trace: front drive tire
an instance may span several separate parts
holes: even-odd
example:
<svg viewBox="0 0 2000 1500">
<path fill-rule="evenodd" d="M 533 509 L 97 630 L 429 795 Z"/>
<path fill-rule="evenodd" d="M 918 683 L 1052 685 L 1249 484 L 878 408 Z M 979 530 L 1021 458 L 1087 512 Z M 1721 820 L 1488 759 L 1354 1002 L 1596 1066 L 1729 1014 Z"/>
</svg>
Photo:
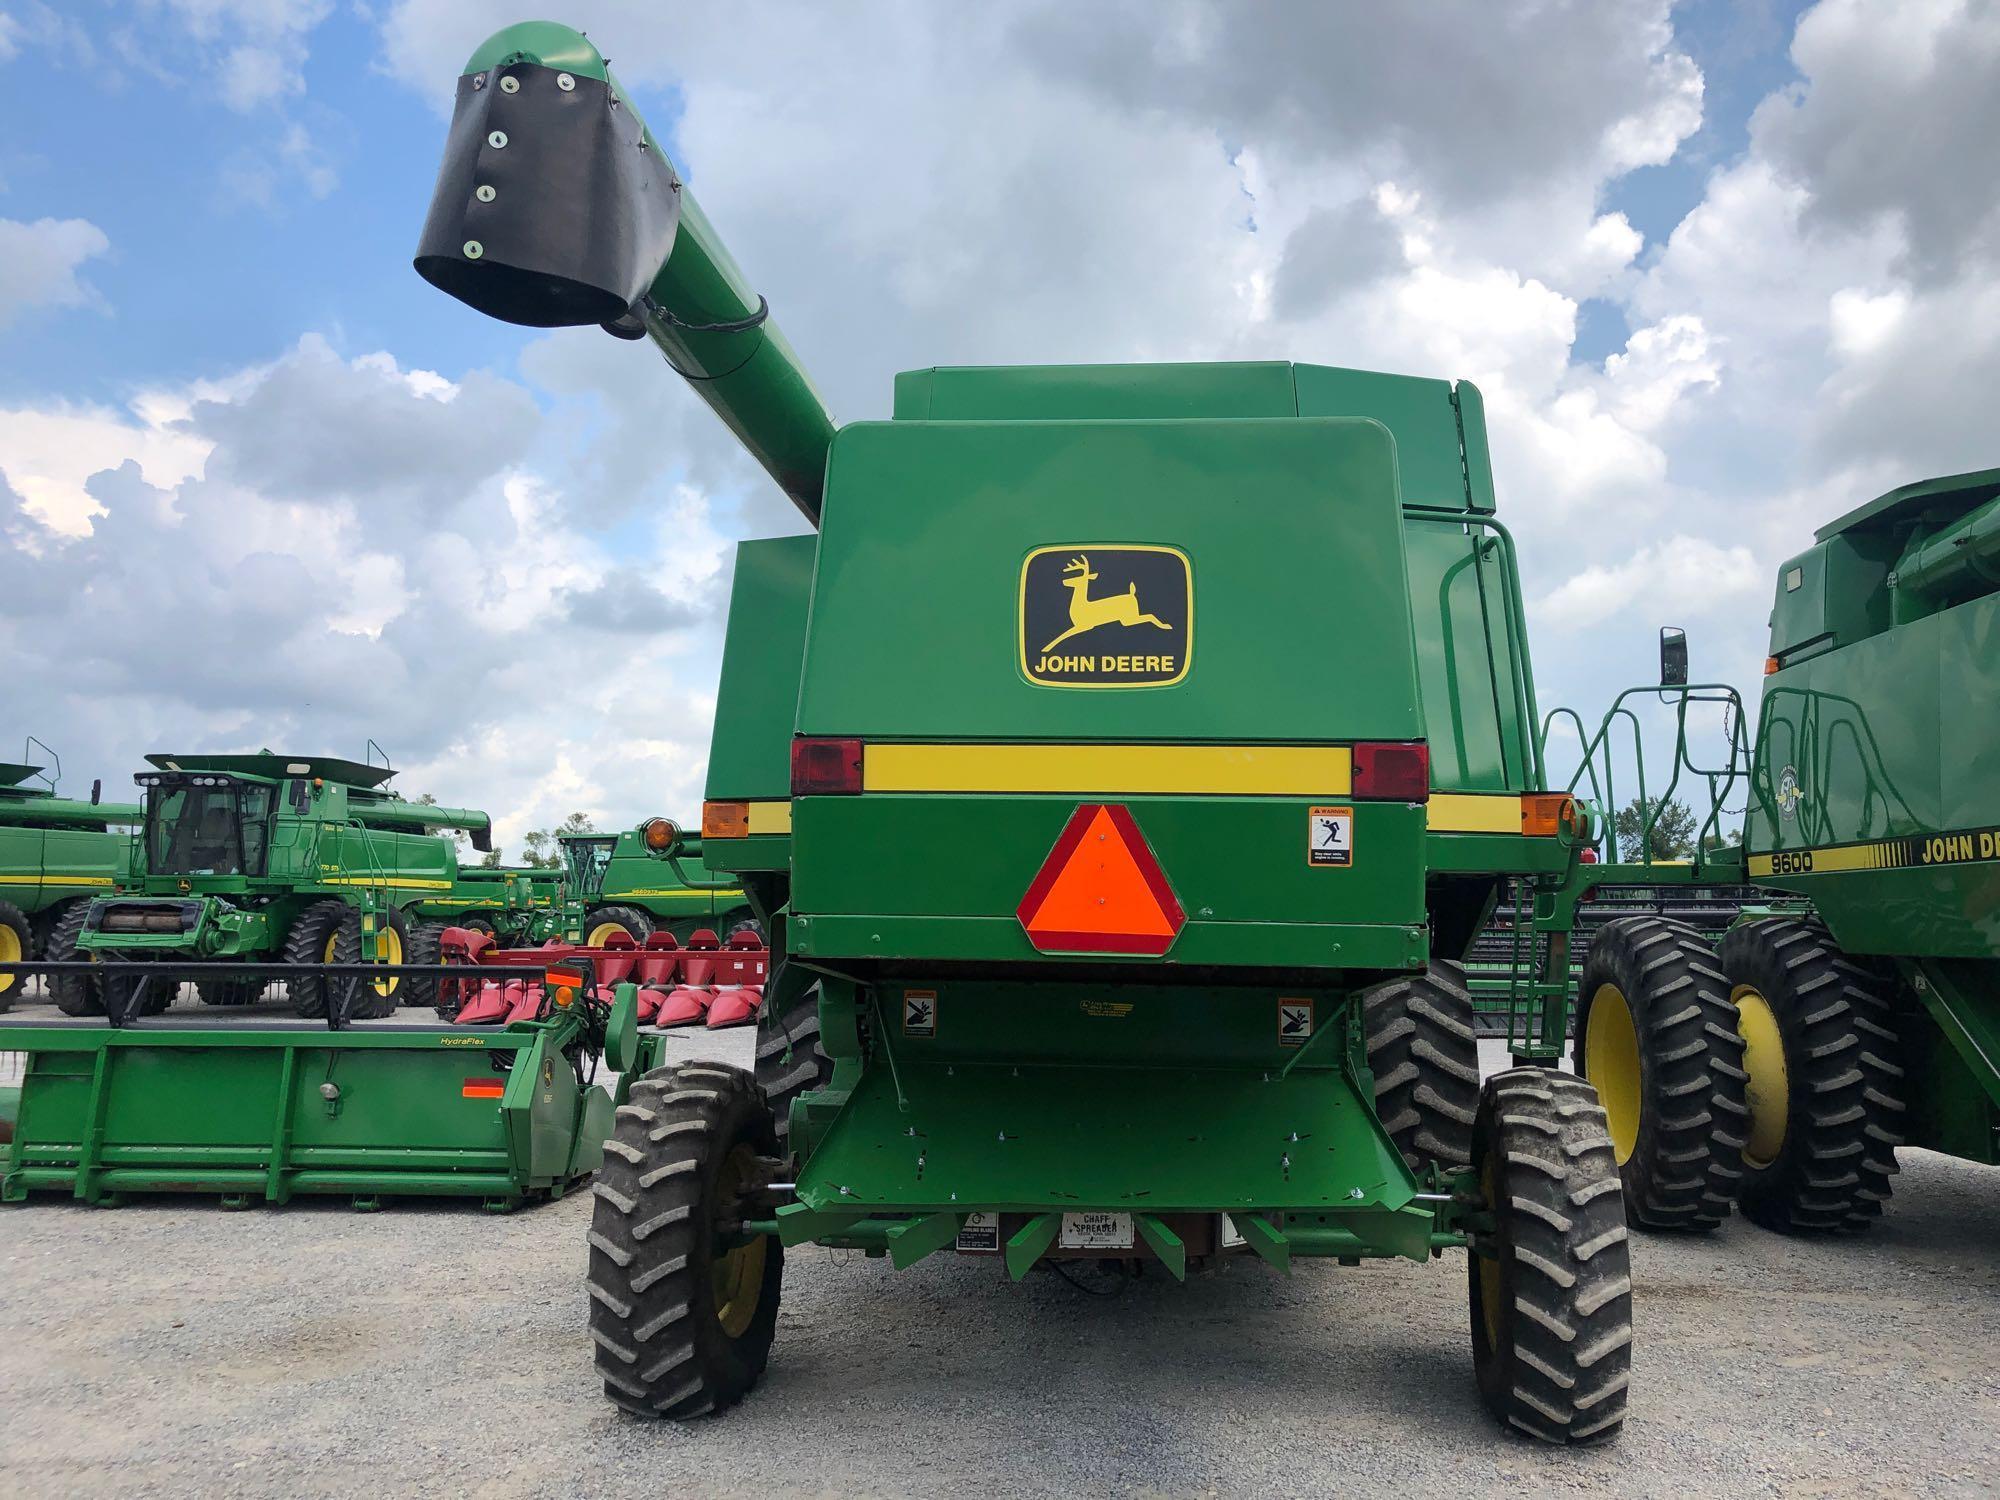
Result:
<svg viewBox="0 0 2000 1500">
<path fill-rule="evenodd" d="M 436 965 L 441 962 L 440 940 L 447 927 L 444 923 L 420 921 L 409 927 L 404 943 L 404 962 L 415 966 Z M 413 976 L 405 979 L 400 988 L 400 1002 L 405 1007 L 437 1007 L 442 982 L 434 977 Z"/>
<path fill-rule="evenodd" d="M 642 945 L 655 928 L 654 920 L 641 909 L 620 905 L 610 905 L 597 908 L 590 912 L 583 925 L 585 946 L 602 947 L 611 933 L 622 929 L 635 944 Z"/>
<path fill-rule="evenodd" d="M 105 1012 L 102 984 L 97 977 L 85 975 L 50 976 L 48 987 L 51 998 L 63 1014 L 74 1017 L 103 1016 Z M 88 900 L 75 903 L 66 910 L 50 934 L 44 956 L 50 961 L 73 962 L 88 957 L 76 944 L 92 904 Z"/>
<path fill-rule="evenodd" d="M 783 1267 L 783 1246 L 771 1235 L 731 1244 L 724 1223 L 750 1215 L 745 1191 L 779 1151 L 770 1107 L 749 1074 L 720 1064 L 696 1063 L 656 1070 L 631 1085 L 631 1102 L 619 1108 L 598 1177 L 589 1246 L 590 1323 L 597 1367 L 609 1399 L 636 1415 L 685 1420 L 724 1409 L 741 1400 L 765 1370 L 776 1325 Z"/>
<path fill-rule="evenodd" d="M 1494 1076 L 1485 1084 L 1473 1133 L 1473 1152 L 1493 1228 L 1475 1235 L 1469 1255 L 1469 1296 L 1476 1377 L 1483 1400 L 1500 1422 L 1534 1437 L 1565 1445 L 1605 1442 L 1619 1432 L 1626 1410 L 1632 1328 L 1629 1248 L 1621 1184 L 1604 1112 L 1588 1082 L 1550 1069 L 1518 1068 Z"/>
<path fill-rule="evenodd" d="M 1824 927 L 1813 921 L 1777 917 L 1740 926 L 1726 932 L 1719 951 L 1746 1044 L 1750 1115 L 1740 1206 L 1752 1221 L 1779 1232 L 1858 1232 L 1879 1215 L 1890 1196 L 1905 1113 L 1905 1079 L 1892 1010 L 1877 981 L 1841 953 Z"/>
<path fill-rule="evenodd" d="M 1434 959 L 1427 972 L 1379 985 L 1362 996 L 1368 1065 L 1374 1077 L 1375 1105 L 1384 1127 L 1413 1171 L 1430 1162 L 1453 1168 L 1469 1164 L 1473 1122 L 1479 1094 L 1479 1070 L 1472 995 L 1460 964 Z"/>
<path fill-rule="evenodd" d="M 1652 1229 L 1712 1229 L 1729 1215 L 1740 1183 L 1748 1117 L 1742 1041 L 1720 963 L 1703 935 L 1687 924 L 1654 917 L 1629 917 L 1607 923 L 1592 939 L 1581 980 L 1573 1055 L 1574 1070 L 1591 1082 L 1603 1104 L 1625 1191 L 1627 1218 L 1635 1225 Z"/>
</svg>

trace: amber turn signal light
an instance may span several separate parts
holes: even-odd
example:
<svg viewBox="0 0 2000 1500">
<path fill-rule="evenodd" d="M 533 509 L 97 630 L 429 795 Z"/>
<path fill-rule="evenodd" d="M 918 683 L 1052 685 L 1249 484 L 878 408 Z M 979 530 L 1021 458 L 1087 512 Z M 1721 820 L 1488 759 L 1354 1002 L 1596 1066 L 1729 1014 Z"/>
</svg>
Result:
<svg viewBox="0 0 2000 1500">
<path fill-rule="evenodd" d="M 705 802 L 703 809 L 702 830 L 705 839 L 728 839 L 749 837 L 749 807 L 747 802 L 737 801 Z"/>
</svg>

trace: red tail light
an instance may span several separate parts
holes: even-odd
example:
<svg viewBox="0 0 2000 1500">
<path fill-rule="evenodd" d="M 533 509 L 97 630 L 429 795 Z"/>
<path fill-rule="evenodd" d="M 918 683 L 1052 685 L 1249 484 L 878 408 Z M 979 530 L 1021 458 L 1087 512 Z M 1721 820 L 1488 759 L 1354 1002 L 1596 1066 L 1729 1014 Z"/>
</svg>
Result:
<svg viewBox="0 0 2000 1500">
<path fill-rule="evenodd" d="M 1352 749 L 1352 794 L 1356 799 L 1426 802 L 1429 794 L 1427 745 L 1423 743 L 1376 743 L 1356 743 Z"/>
<path fill-rule="evenodd" d="M 792 743 L 791 786 L 792 796 L 859 794 L 862 790 L 863 746 L 859 739 L 798 737 Z"/>
</svg>

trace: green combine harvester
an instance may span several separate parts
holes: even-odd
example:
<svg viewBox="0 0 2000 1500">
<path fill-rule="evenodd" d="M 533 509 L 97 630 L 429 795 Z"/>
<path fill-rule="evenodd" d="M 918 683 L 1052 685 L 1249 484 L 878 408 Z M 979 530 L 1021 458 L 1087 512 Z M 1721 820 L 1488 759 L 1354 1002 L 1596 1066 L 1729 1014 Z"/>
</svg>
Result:
<svg viewBox="0 0 2000 1500">
<path fill-rule="evenodd" d="M 1495 509 L 1481 398 L 1471 385 L 1281 363 L 915 370 L 896 377 L 893 419 L 836 429 L 791 349 L 595 47 L 572 29 L 532 23 L 498 33 L 467 63 L 416 268 L 482 313 L 525 326 L 600 325 L 618 338 L 651 338 L 818 530 L 739 548 L 704 813 L 702 860 L 734 876 L 770 933 L 773 961 L 756 1075 L 711 1063 L 662 1067 L 625 991 L 608 1022 L 607 1056 L 629 1065 L 589 1232 L 591 1328 L 607 1396 L 632 1412 L 686 1418 L 733 1405 L 759 1380 L 774 1339 L 786 1250 L 810 1242 L 885 1255 L 898 1269 L 951 1249 L 1018 1279 L 1050 1260 L 1150 1266 L 1174 1278 L 1224 1255 L 1268 1264 L 1467 1252 L 1474 1373 L 1502 1421 L 1555 1443 L 1605 1440 L 1624 1417 L 1632 1328 L 1626 1232 L 1612 1141 L 1591 1085 L 1543 1066 L 1480 1079 L 1461 959 L 1509 880 L 1568 878 L 1580 841 L 1573 799 L 1546 790 L 1515 557 Z M 1565 1045 L 1561 1002 L 1516 1052 L 1552 1063 Z"/>
<path fill-rule="evenodd" d="M 87 803 L 57 796 L 61 761 L 31 737 L 21 763 L 0 763 L 0 965 L 38 958 L 67 917 L 119 882 L 128 871 L 131 843 L 127 829 L 142 820 L 138 805 L 101 803 L 98 785 Z M 18 1000 L 22 987 L 15 976 L 0 972 L 0 1012 Z M 54 774 L 26 758 L 39 748 L 54 765 Z"/>
<path fill-rule="evenodd" d="M 620 932 L 641 945 L 654 931 L 669 932 L 683 944 L 693 933 L 706 928 L 725 938 L 748 927 L 761 930 L 741 888 L 705 866 L 699 836 L 682 837 L 670 819 L 654 818 L 621 833 L 564 835 L 559 839 L 575 922 L 570 937 L 598 948 Z"/>
<path fill-rule="evenodd" d="M 560 870 L 531 867 L 460 867 L 449 892 L 416 900 L 403 908 L 406 920 L 462 928 L 494 936 L 501 944 L 526 944 L 559 935 L 563 925 L 564 877 Z"/>
<path fill-rule="evenodd" d="M 405 801 L 386 790 L 388 768 L 332 758 L 259 755 L 152 756 L 137 856 L 116 890 L 70 908 L 40 963 L 0 968 L 0 983 L 41 972 L 62 1015 L 0 1017 L 0 1053 L 22 1055 L 19 1089 L 0 1090 L 0 1202 L 54 1193 L 109 1207 L 136 1193 L 211 1193 L 233 1208 L 316 1195 L 345 1196 L 363 1210 L 405 1197 L 470 1198 L 497 1212 L 561 1194 L 599 1168 L 613 1100 L 596 1078 L 611 999 L 575 948 L 529 949 L 490 973 L 439 964 L 440 923 L 407 921 L 403 909 L 428 895 L 462 890 L 453 840 L 433 830 L 461 828 L 486 843 L 486 814 Z M 474 1025 L 399 1016 L 397 1003 L 431 1005 L 444 985 L 487 989 L 500 1000 Z M 163 1014 L 184 980 L 192 980 L 210 1009 Z M 302 1019 L 271 1015 L 259 997 L 279 981 Z"/>
<path fill-rule="evenodd" d="M 1761 708 L 1753 740 L 1738 726 L 1726 765 L 1703 769 L 1687 750 L 1686 705 L 1728 691 L 1685 687 L 1685 653 L 1669 651 L 1662 682 L 1681 704 L 1674 777 L 1706 784 L 1718 809 L 1733 787 L 1748 789 L 1742 846 L 1704 849 L 1690 866 L 1586 866 L 1609 883 L 1752 882 L 1768 895 L 1714 944 L 1683 924 L 1641 917 L 1605 926 L 1592 944 L 1577 996 L 1576 1065 L 1604 1097 L 1633 1221 L 1653 1227 L 1709 1228 L 1738 1204 L 1754 1221 L 1782 1231 L 1849 1232 L 1865 1229 L 1889 1201 L 1898 1145 L 1917 1145 L 1988 1165 L 2000 1161 L 2000 468 L 1927 480 L 1890 492 L 1829 524 L 1778 572 Z M 1612 715 L 1587 743 L 1576 786 L 1608 789 Z"/>
<path fill-rule="evenodd" d="M 451 893 L 461 882 L 454 842 L 430 830 L 466 829 L 476 849 L 489 848 L 489 820 L 484 812 L 409 802 L 385 789 L 392 769 L 330 757 L 260 754 L 148 756 L 155 769 L 136 776 L 146 798 L 138 851 L 118 891 L 71 907 L 53 928 L 46 950 L 49 959 L 195 960 L 289 965 L 300 973 L 287 983 L 293 1007 L 303 1017 L 325 1015 L 327 988 L 307 970 L 328 963 L 434 964 L 440 924 L 409 921 L 403 910 L 429 893 Z M 105 1014 L 106 984 L 74 972 L 51 981 L 57 1007 L 72 1017 Z M 431 985 L 420 980 L 406 997 L 393 976 L 369 987 L 356 1018 L 390 1014 L 399 1003 L 432 1004 Z M 266 980 L 215 976 L 197 982 L 198 994 L 209 1005 L 242 1006 L 261 997 Z M 153 986 L 153 1002 L 162 1008 L 172 1000 L 170 987 Z"/>
</svg>

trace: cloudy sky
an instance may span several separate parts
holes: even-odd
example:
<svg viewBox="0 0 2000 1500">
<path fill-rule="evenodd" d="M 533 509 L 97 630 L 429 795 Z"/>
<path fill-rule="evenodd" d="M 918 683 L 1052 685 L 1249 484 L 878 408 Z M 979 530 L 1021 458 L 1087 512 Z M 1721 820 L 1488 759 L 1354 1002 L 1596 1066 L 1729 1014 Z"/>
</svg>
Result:
<svg viewBox="0 0 2000 1500">
<path fill-rule="evenodd" d="M 1696 674 L 1755 687 L 1773 570 L 1819 523 L 1901 481 L 1999 462 L 1989 414 L 2000 358 L 2000 7 L 1987 0 L 1516 0 L 1431 0 L 1415 6 L 1268 0 L 1000 0 L 986 5 L 577 2 L 554 12 L 601 43 L 843 419 L 886 416 L 894 370 L 938 363 L 1284 358 L 1476 380 L 1486 392 L 1502 511 L 1521 539 L 1541 702 L 1590 704 L 1650 670 L 1659 623 L 1690 630 Z M 357 754 L 371 735 L 394 755 L 406 791 L 490 807 L 506 843 L 579 807 L 612 824 L 698 808 L 733 540 L 797 528 L 791 509 L 650 350 L 585 330 L 540 335 L 486 321 L 424 285 L 409 268 L 460 64 L 503 14 L 488 0 L 0 0 L 0 757 L 30 731 L 63 751 L 69 786 L 124 786 L 145 750 L 278 748 Z"/>
</svg>

